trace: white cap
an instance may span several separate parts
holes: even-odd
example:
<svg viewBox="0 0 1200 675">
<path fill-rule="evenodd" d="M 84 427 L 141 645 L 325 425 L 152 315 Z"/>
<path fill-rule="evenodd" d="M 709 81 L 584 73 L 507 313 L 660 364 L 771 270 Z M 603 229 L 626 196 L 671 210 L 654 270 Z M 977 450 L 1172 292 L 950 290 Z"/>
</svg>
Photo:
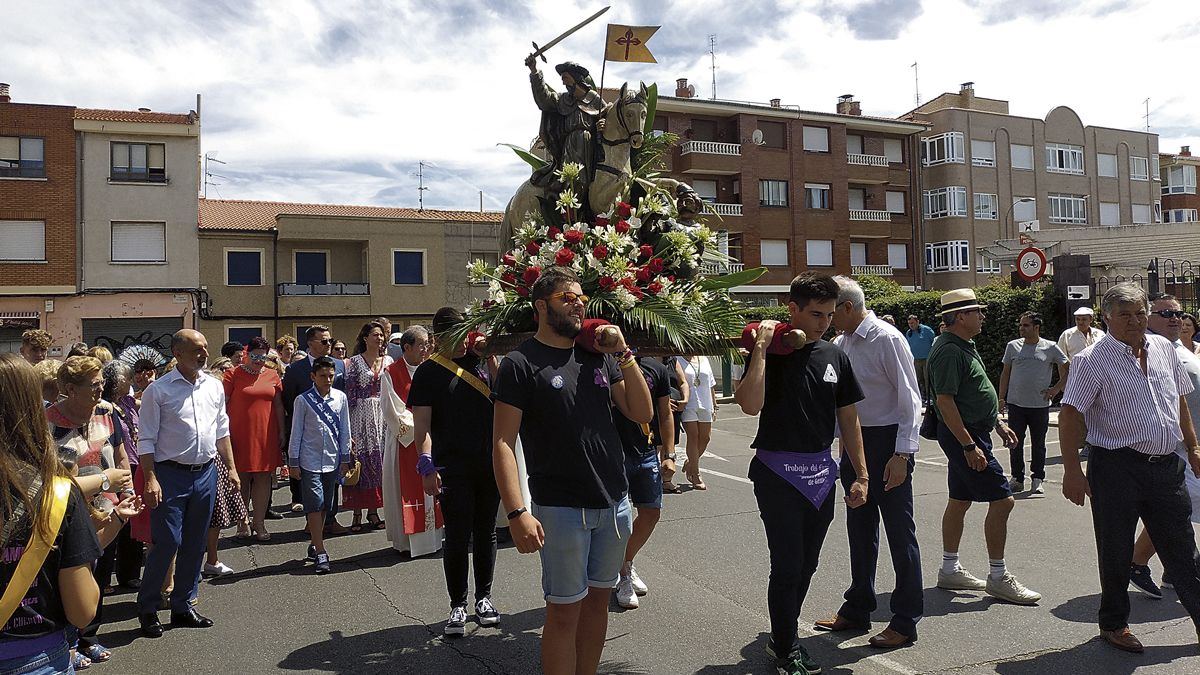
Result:
<svg viewBox="0 0 1200 675">
<path fill-rule="evenodd" d="M 395 332 L 390 335 L 389 342 L 398 340 L 402 338 L 403 334 L 399 332 Z"/>
<path fill-rule="evenodd" d="M 1074 316 L 1093 316 L 1094 314 L 1093 310 L 1089 307 L 1084 306 L 1079 308 L 1074 311 Z"/>
</svg>

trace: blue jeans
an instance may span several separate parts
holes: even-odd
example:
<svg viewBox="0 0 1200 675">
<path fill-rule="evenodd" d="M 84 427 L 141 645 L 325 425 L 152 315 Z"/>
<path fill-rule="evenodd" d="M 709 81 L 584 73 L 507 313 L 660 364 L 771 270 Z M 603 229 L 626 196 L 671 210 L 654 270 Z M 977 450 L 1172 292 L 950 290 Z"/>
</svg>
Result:
<svg viewBox="0 0 1200 675">
<path fill-rule="evenodd" d="M 63 633 L 57 633 L 51 636 L 26 640 L 5 640 L 0 643 L 0 655 L 13 651 L 27 652 L 22 656 L 0 659 L 0 675 L 52 675 L 71 674 L 75 672 L 71 663 L 68 643 Z M 26 647 L 37 650 L 29 654 Z M 27 645 L 21 643 L 31 643 Z"/>
<path fill-rule="evenodd" d="M 203 470 L 193 472 L 172 463 L 155 462 L 155 472 L 162 494 L 161 503 L 150 512 L 153 546 L 148 556 L 137 600 L 138 614 L 151 614 L 157 611 L 162 587 L 172 558 L 176 559 L 174 587 L 170 600 L 171 613 L 182 613 L 190 610 L 190 601 L 195 597 L 206 550 L 207 536 L 215 501 L 217 471 L 211 460 Z"/>
<path fill-rule="evenodd" d="M 603 509 L 590 509 L 532 505 L 531 513 L 541 522 L 545 537 L 544 546 L 540 552 L 542 567 L 542 582 L 545 601 L 556 604 L 571 604 L 583 600 L 590 588 L 613 588 L 617 583 L 633 521 L 629 500 L 624 496 L 616 506 Z"/>
</svg>

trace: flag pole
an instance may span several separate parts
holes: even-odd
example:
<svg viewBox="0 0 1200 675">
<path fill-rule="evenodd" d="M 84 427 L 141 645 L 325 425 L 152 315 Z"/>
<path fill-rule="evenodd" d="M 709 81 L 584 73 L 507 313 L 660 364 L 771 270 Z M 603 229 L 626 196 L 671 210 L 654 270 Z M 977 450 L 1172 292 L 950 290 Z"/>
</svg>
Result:
<svg viewBox="0 0 1200 675">
<path fill-rule="evenodd" d="M 608 44 L 607 44 L 609 28 L 610 24 L 606 26 L 605 32 L 604 47 L 602 54 L 602 67 L 599 94 L 603 103 L 603 85 L 605 77 L 607 58 L 607 52 Z"/>
</svg>

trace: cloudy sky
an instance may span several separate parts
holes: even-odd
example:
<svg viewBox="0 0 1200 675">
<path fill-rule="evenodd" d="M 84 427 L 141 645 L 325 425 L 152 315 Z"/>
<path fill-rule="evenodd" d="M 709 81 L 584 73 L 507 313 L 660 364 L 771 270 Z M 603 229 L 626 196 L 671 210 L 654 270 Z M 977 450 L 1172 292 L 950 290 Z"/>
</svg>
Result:
<svg viewBox="0 0 1200 675">
<path fill-rule="evenodd" d="M 527 144 L 536 133 L 538 119 L 522 62 L 534 40 L 542 44 L 603 6 L 600 0 L 471 1 L 261 0 L 170 0 L 162 1 L 4 0 L 5 44 L 0 81 L 10 82 L 14 101 L 187 112 L 202 93 L 203 149 L 221 160 L 209 197 L 417 206 L 417 162 L 425 160 L 425 207 L 478 209 L 500 209 L 527 174 L 526 166 L 498 142 Z M 1010 100 L 1012 114 L 1042 117 L 1057 104 L 1071 106 L 1088 125 L 1142 129 L 1149 97 L 1150 123 L 1166 153 L 1186 143 L 1200 148 L 1200 97 L 1191 63 L 1200 51 L 1200 3 L 1193 0 L 795 0 L 791 2 L 707 0 L 615 2 L 607 14 L 551 51 L 549 63 L 573 59 L 599 73 L 605 22 L 663 26 L 650 43 L 658 64 L 611 64 L 605 84 L 645 80 L 672 94 L 676 77 L 688 77 L 706 99 L 712 95 L 708 34 L 717 34 L 717 93 L 720 98 L 762 102 L 776 97 L 809 110 L 832 111 L 838 94 L 854 93 L 868 115 L 896 116 L 914 107 L 913 61 L 918 62 L 923 101 L 974 80 L 977 95 Z"/>
</svg>

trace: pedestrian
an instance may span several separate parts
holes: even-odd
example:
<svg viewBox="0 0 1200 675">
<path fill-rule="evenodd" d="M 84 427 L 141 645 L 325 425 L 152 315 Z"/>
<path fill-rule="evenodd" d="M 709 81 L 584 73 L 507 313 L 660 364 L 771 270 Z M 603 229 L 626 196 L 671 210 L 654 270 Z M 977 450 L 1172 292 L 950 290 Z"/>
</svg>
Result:
<svg viewBox="0 0 1200 675">
<path fill-rule="evenodd" d="M 1194 388 L 1173 344 L 1166 337 L 1146 334 L 1149 304 L 1145 293 L 1138 285 L 1123 283 L 1112 286 L 1102 297 L 1101 310 L 1111 333 L 1073 357 L 1060 418 L 1060 437 L 1064 466 L 1063 495 L 1080 507 L 1090 495 L 1101 587 L 1099 626 L 1102 638 L 1119 649 L 1140 653 L 1144 648 L 1128 627 L 1129 605 L 1128 588 L 1137 518 L 1143 520 L 1181 602 L 1195 624 L 1200 625 L 1200 558 L 1189 518 L 1192 506 L 1185 487 L 1184 470 L 1200 477 L 1200 453 L 1186 397 Z M 1085 441 L 1090 448 L 1086 478 L 1078 454 Z M 1186 462 L 1176 451 L 1181 442 L 1188 449 Z"/>
<path fill-rule="evenodd" d="M 890 314 L 886 314 L 880 317 L 885 323 L 887 323 L 895 328 L 897 326 L 894 316 Z"/>
<path fill-rule="evenodd" d="M 836 428 L 841 428 L 841 452 L 850 458 L 856 477 L 850 484 L 845 503 L 858 509 L 867 499 L 869 478 L 855 405 L 864 398 L 847 355 L 839 348 L 819 338 L 829 329 L 839 293 L 838 283 L 828 275 L 806 272 L 794 278 L 790 285 L 788 306 L 791 327 L 804 332 L 807 343 L 787 354 L 768 354 L 778 321 L 761 321 L 753 336 L 755 342 L 734 399 L 748 416 L 761 416 L 751 447 L 757 451 L 748 468 L 768 545 L 770 561 L 767 601 L 771 635 L 767 648 L 781 674 L 806 675 L 822 670 L 796 639 L 798 616 L 817 567 L 820 550 L 834 515 L 834 476 L 837 470 L 830 452 Z"/>
<path fill-rule="evenodd" d="M 101 346 L 94 346 L 87 351 L 87 355 L 97 359 L 103 365 L 113 360 L 113 354 L 108 348 Z"/>
<path fill-rule="evenodd" d="M 993 428 L 1010 449 L 1016 442 L 1015 434 L 998 416 L 998 397 L 972 339 L 982 331 L 985 305 L 979 303 L 972 289 L 959 289 L 941 295 L 942 320 L 948 328 L 935 342 L 927 361 L 931 392 L 935 398 L 938 423 L 937 440 L 948 461 L 948 499 L 942 522 L 943 554 L 937 587 L 949 590 L 983 590 L 993 597 L 1017 604 L 1032 605 L 1041 600 L 1041 595 L 1023 586 L 1007 569 L 1004 557 L 1008 519 L 1015 503 L 1002 468 L 992 453 L 991 433 Z M 974 502 L 988 502 L 988 513 L 984 523 L 984 532 L 989 558 L 990 570 L 986 581 L 973 576 L 959 563 L 959 549 L 966 513 Z"/>
<path fill-rule="evenodd" d="M 868 641 L 875 648 L 897 648 L 917 639 L 916 625 L 924 611 L 920 555 L 916 532 L 911 475 L 915 467 L 914 457 L 918 450 L 922 402 L 907 336 L 866 308 L 864 294 L 859 284 L 845 276 L 836 277 L 840 289 L 832 323 L 844 333 L 833 343 L 845 352 L 865 398 L 856 404 L 868 474 L 867 501 L 862 507 L 847 509 L 846 517 L 850 554 L 851 585 L 844 594 L 844 603 L 831 620 L 817 621 L 815 627 L 832 631 L 869 628 L 871 614 L 877 607 L 874 584 L 879 548 L 879 524 L 882 517 L 897 583 L 890 597 L 891 619 L 887 627 Z M 849 455 L 842 454 L 839 477 L 848 492 L 857 475 Z"/>
<path fill-rule="evenodd" d="M 242 363 L 244 359 L 244 347 L 243 343 L 236 341 L 228 341 L 221 347 L 221 356 L 229 359 L 236 364 Z"/>
<path fill-rule="evenodd" d="M 310 539 L 307 558 L 315 563 L 315 574 L 324 574 L 331 571 L 330 558 L 324 544 L 324 534 L 328 514 L 333 506 L 337 484 L 351 469 L 350 449 L 351 439 L 349 403 L 345 393 L 332 387 L 337 375 L 336 360 L 321 355 L 308 368 L 313 386 L 298 396 L 294 407 L 287 460 L 292 474 L 300 480 L 307 529 Z"/>
<path fill-rule="evenodd" d="M 53 338 L 49 332 L 39 329 L 29 329 L 22 332 L 20 354 L 29 364 L 34 365 L 46 359 L 49 350 L 53 342 Z"/>
<path fill-rule="evenodd" d="M 1181 318 L 1180 340 L 1183 347 L 1194 354 L 1200 354 L 1200 344 L 1196 343 L 1197 323 L 1196 317 L 1190 313 L 1185 312 Z"/>
<path fill-rule="evenodd" d="M 670 378 L 670 386 L 671 406 L 673 425 L 673 438 L 676 443 L 683 434 L 682 414 L 691 398 L 691 388 L 678 358 L 673 357 L 663 357 L 662 362 L 667 367 Z M 672 452 L 668 454 L 662 453 L 662 462 L 661 467 L 664 493 L 680 494 L 683 490 L 672 481 L 677 472 L 677 453 L 676 446 L 672 445 Z"/>
<path fill-rule="evenodd" d="M 88 356 L 89 347 L 86 342 L 75 342 L 70 345 L 67 352 L 67 357 L 78 356 Z"/>
<path fill-rule="evenodd" d="M 461 343 L 431 356 L 415 370 L 406 401 L 413 420 L 415 450 L 419 453 L 416 465 L 425 493 L 438 499 L 445 528 L 443 568 L 451 610 L 443 633 L 448 636 L 464 636 L 467 617 L 469 552 L 475 580 L 474 607 L 476 619 L 480 626 L 495 626 L 501 617 L 492 600 L 496 547 L 495 519 L 500 500 L 492 464 L 493 409 L 490 384 L 495 381 L 499 365 L 497 356 L 485 356 L 486 339 L 474 333 Z M 433 332 L 442 336 L 465 321 L 462 313 L 451 307 L 442 307 L 433 315 Z"/>
<path fill-rule="evenodd" d="M 340 340 L 335 340 L 331 348 L 330 355 L 337 360 L 341 360 L 343 363 L 343 367 L 348 366 L 347 351 L 346 343 Z"/>
<path fill-rule="evenodd" d="M 1097 342 L 1105 335 L 1104 331 L 1094 326 L 1094 311 L 1089 307 L 1080 307 L 1073 312 L 1075 325 L 1064 330 L 1058 341 L 1058 347 L 1068 356 L 1068 361 L 1087 347 Z"/>
<path fill-rule="evenodd" d="M 398 343 L 394 344 L 390 341 L 393 334 L 392 325 L 389 319 L 381 316 L 374 320 L 384 328 L 384 338 L 386 353 L 394 362 L 400 360 L 402 353 L 401 349 Z"/>
<path fill-rule="evenodd" d="M 158 364 L 166 361 L 160 358 L 158 361 L 152 361 L 148 359 L 140 359 L 134 362 L 133 367 L 134 374 L 133 381 L 133 387 L 134 397 L 140 407 L 142 392 L 157 378 L 158 372 Z"/>
<path fill-rule="evenodd" d="M 270 541 L 270 535 L 265 525 L 268 500 L 272 491 L 273 473 L 280 463 L 283 440 L 286 436 L 282 398 L 282 381 L 278 372 L 266 366 L 270 346 L 263 337 L 252 337 L 246 346 L 245 360 L 236 367 L 226 371 L 222 378 L 229 424 L 230 438 L 237 473 L 241 476 L 241 490 L 246 507 L 250 514 L 250 528 L 256 541 Z"/>
<path fill-rule="evenodd" d="M 113 406 L 113 418 L 123 441 L 124 453 L 132 471 L 137 472 L 138 453 L 139 416 L 136 403 L 131 394 L 133 371 L 128 363 L 118 360 L 112 360 L 103 367 L 104 387 L 101 398 Z M 121 528 L 116 539 L 115 571 L 118 585 L 126 588 L 139 589 L 141 569 L 144 559 L 144 547 L 142 542 L 132 537 L 132 521 L 129 526 Z M 132 487 L 126 494 L 134 494 Z"/>
<path fill-rule="evenodd" d="M 1024 491 L 1025 464 L 1024 459 L 1024 443 L 1027 430 L 1030 436 L 1031 454 L 1031 494 L 1044 495 L 1046 452 L 1046 437 L 1049 426 L 1050 404 L 1063 391 L 1068 375 L 1068 359 L 1055 342 L 1041 337 L 1042 317 L 1036 312 L 1029 311 L 1020 315 L 1018 326 L 1021 337 L 1007 343 L 1002 359 L 1003 367 L 999 384 L 998 403 L 1000 415 L 1008 415 L 1009 425 L 1016 437 L 1015 445 L 1010 448 L 1010 491 L 1014 494 Z M 1057 382 L 1050 386 L 1056 369 L 1058 375 Z"/>
<path fill-rule="evenodd" d="M 383 498 L 387 538 L 396 550 L 417 557 L 433 553 L 441 549 L 443 536 L 443 516 L 435 496 L 426 494 L 421 476 L 417 469 L 418 451 L 415 441 L 413 417 L 405 402 L 408 398 L 413 375 L 429 354 L 432 344 L 427 329 L 414 325 L 401 333 L 401 358 L 388 366 L 381 380 L 380 399 L 385 430 L 383 460 Z"/>
<path fill-rule="evenodd" d="M 176 366 L 146 389 L 141 407 L 140 465 L 145 471 L 144 499 L 151 512 L 153 547 L 148 555 L 136 606 L 142 634 L 154 639 L 164 632 L 157 615 L 160 593 L 172 558 L 176 558 L 173 590 L 170 596 L 171 624 L 175 627 L 210 628 L 214 622 L 195 611 L 190 602 L 196 595 L 216 491 L 217 471 L 212 462 L 219 453 L 230 470 L 229 481 L 240 490 L 240 480 L 230 445 L 229 422 L 222 383 L 202 371 L 208 359 L 207 340 L 197 330 L 183 329 L 172 335 L 171 348 Z"/>
<path fill-rule="evenodd" d="M 0 449 L 0 479 L 5 493 L 0 505 L 4 525 L 0 547 L 6 553 L 0 560 L 0 574 L 5 596 L 0 616 L 0 673 L 73 673 L 69 634 L 92 623 L 100 601 L 100 590 L 90 568 L 102 551 L 85 499 L 59 458 L 47 425 L 28 423 L 43 414 L 38 377 L 30 366 L 14 355 L 0 353 L 0 391 L 4 392 L 5 405 L 0 406 Z M 17 571 L 31 567 L 32 574 L 18 576 Z"/>
<path fill-rule="evenodd" d="M 275 343 L 275 349 L 279 356 L 280 362 L 285 369 L 291 362 L 293 357 L 299 348 L 296 338 L 291 335 L 285 335 L 278 338 Z"/>
<path fill-rule="evenodd" d="M 354 511 L 353 521 L 350 528 L 352 532 L 362 532 L 362 511 L 367 510 L 367 523 L 371 529 L 382 530 L 387 527 L 377 513 L 382 506 L 384 424 L 380 394 L 384 372 L 393 361 L 383 352 L 387 333 L 381 322 L 371 321 L 361 327 L 345 378 L 350 409 L 352 452 L 361 463 L 360 479 L 355 486 L 345 486 L 342 507 Z"/>
<path fill-rule="evenodd" d="M 923 402 L 927 402 L 931 399 L 928 390 L 927 376 L 926 372 L 928 355 L 936 336 L 932 328 L 920 322 L 918 316 L 910 314 L 907 318 L 908 328 L 905 333 L 910 350 L 913 355 L 914 366 Z"/>
<path fill-rule="evenodd" d="M 686 462 L 684 467 L 685 475 L 694 490 L 707 490 L 706 485 L 700 477 L 700 460 L 706 450 L 711 438 L 711 429 L 718 407 L 716 402 L 715 377 L 707 357 L 701 355 L 675 356 L 676 362 L 683 371 L 685 380 L 688 381 L 690 394 L 681 414 L 682 426 L 687 437 L 686 446 Z"/>
<path fill-rule="evenodd" d="M 493 462 L 500 495 L 508 516 L 513 541 L 520 553 L 540 552 L 546 610 L 541 649 L 543 671 L 550 675 L 595 673 L 604 648 L 610 590 L 617 582 L 632 524 L 622 446 L 613 416 L 621 413 L 636 423 L 649 423 L 653 417 L 653 406 L 643 378 L 624 379 L 624 373 L 637 365 L 619 328 L 605 328 L 601 355 L 575 345 L 574 339 L 581 332 L 587 299 L 573 270 L 553 266 L 543 271 L 533 285 L 530 296 L 538 327 L 535 336 L 522 343 L 501 362 L 494 390 L 495 409 Z M 523 446 L 532 501 L 528 508 L 523 504 L 514 447 L 519 431 Z"/>
<path fill-rule="evenodd" d="M 63 363 L 55 359 L 45 359 L 33 365 L 36 374 L 40 377 L 42 384 L 43 406 L 48 407 L 59 400 L 60 396 L 57 374 Z"/>
</svg>

